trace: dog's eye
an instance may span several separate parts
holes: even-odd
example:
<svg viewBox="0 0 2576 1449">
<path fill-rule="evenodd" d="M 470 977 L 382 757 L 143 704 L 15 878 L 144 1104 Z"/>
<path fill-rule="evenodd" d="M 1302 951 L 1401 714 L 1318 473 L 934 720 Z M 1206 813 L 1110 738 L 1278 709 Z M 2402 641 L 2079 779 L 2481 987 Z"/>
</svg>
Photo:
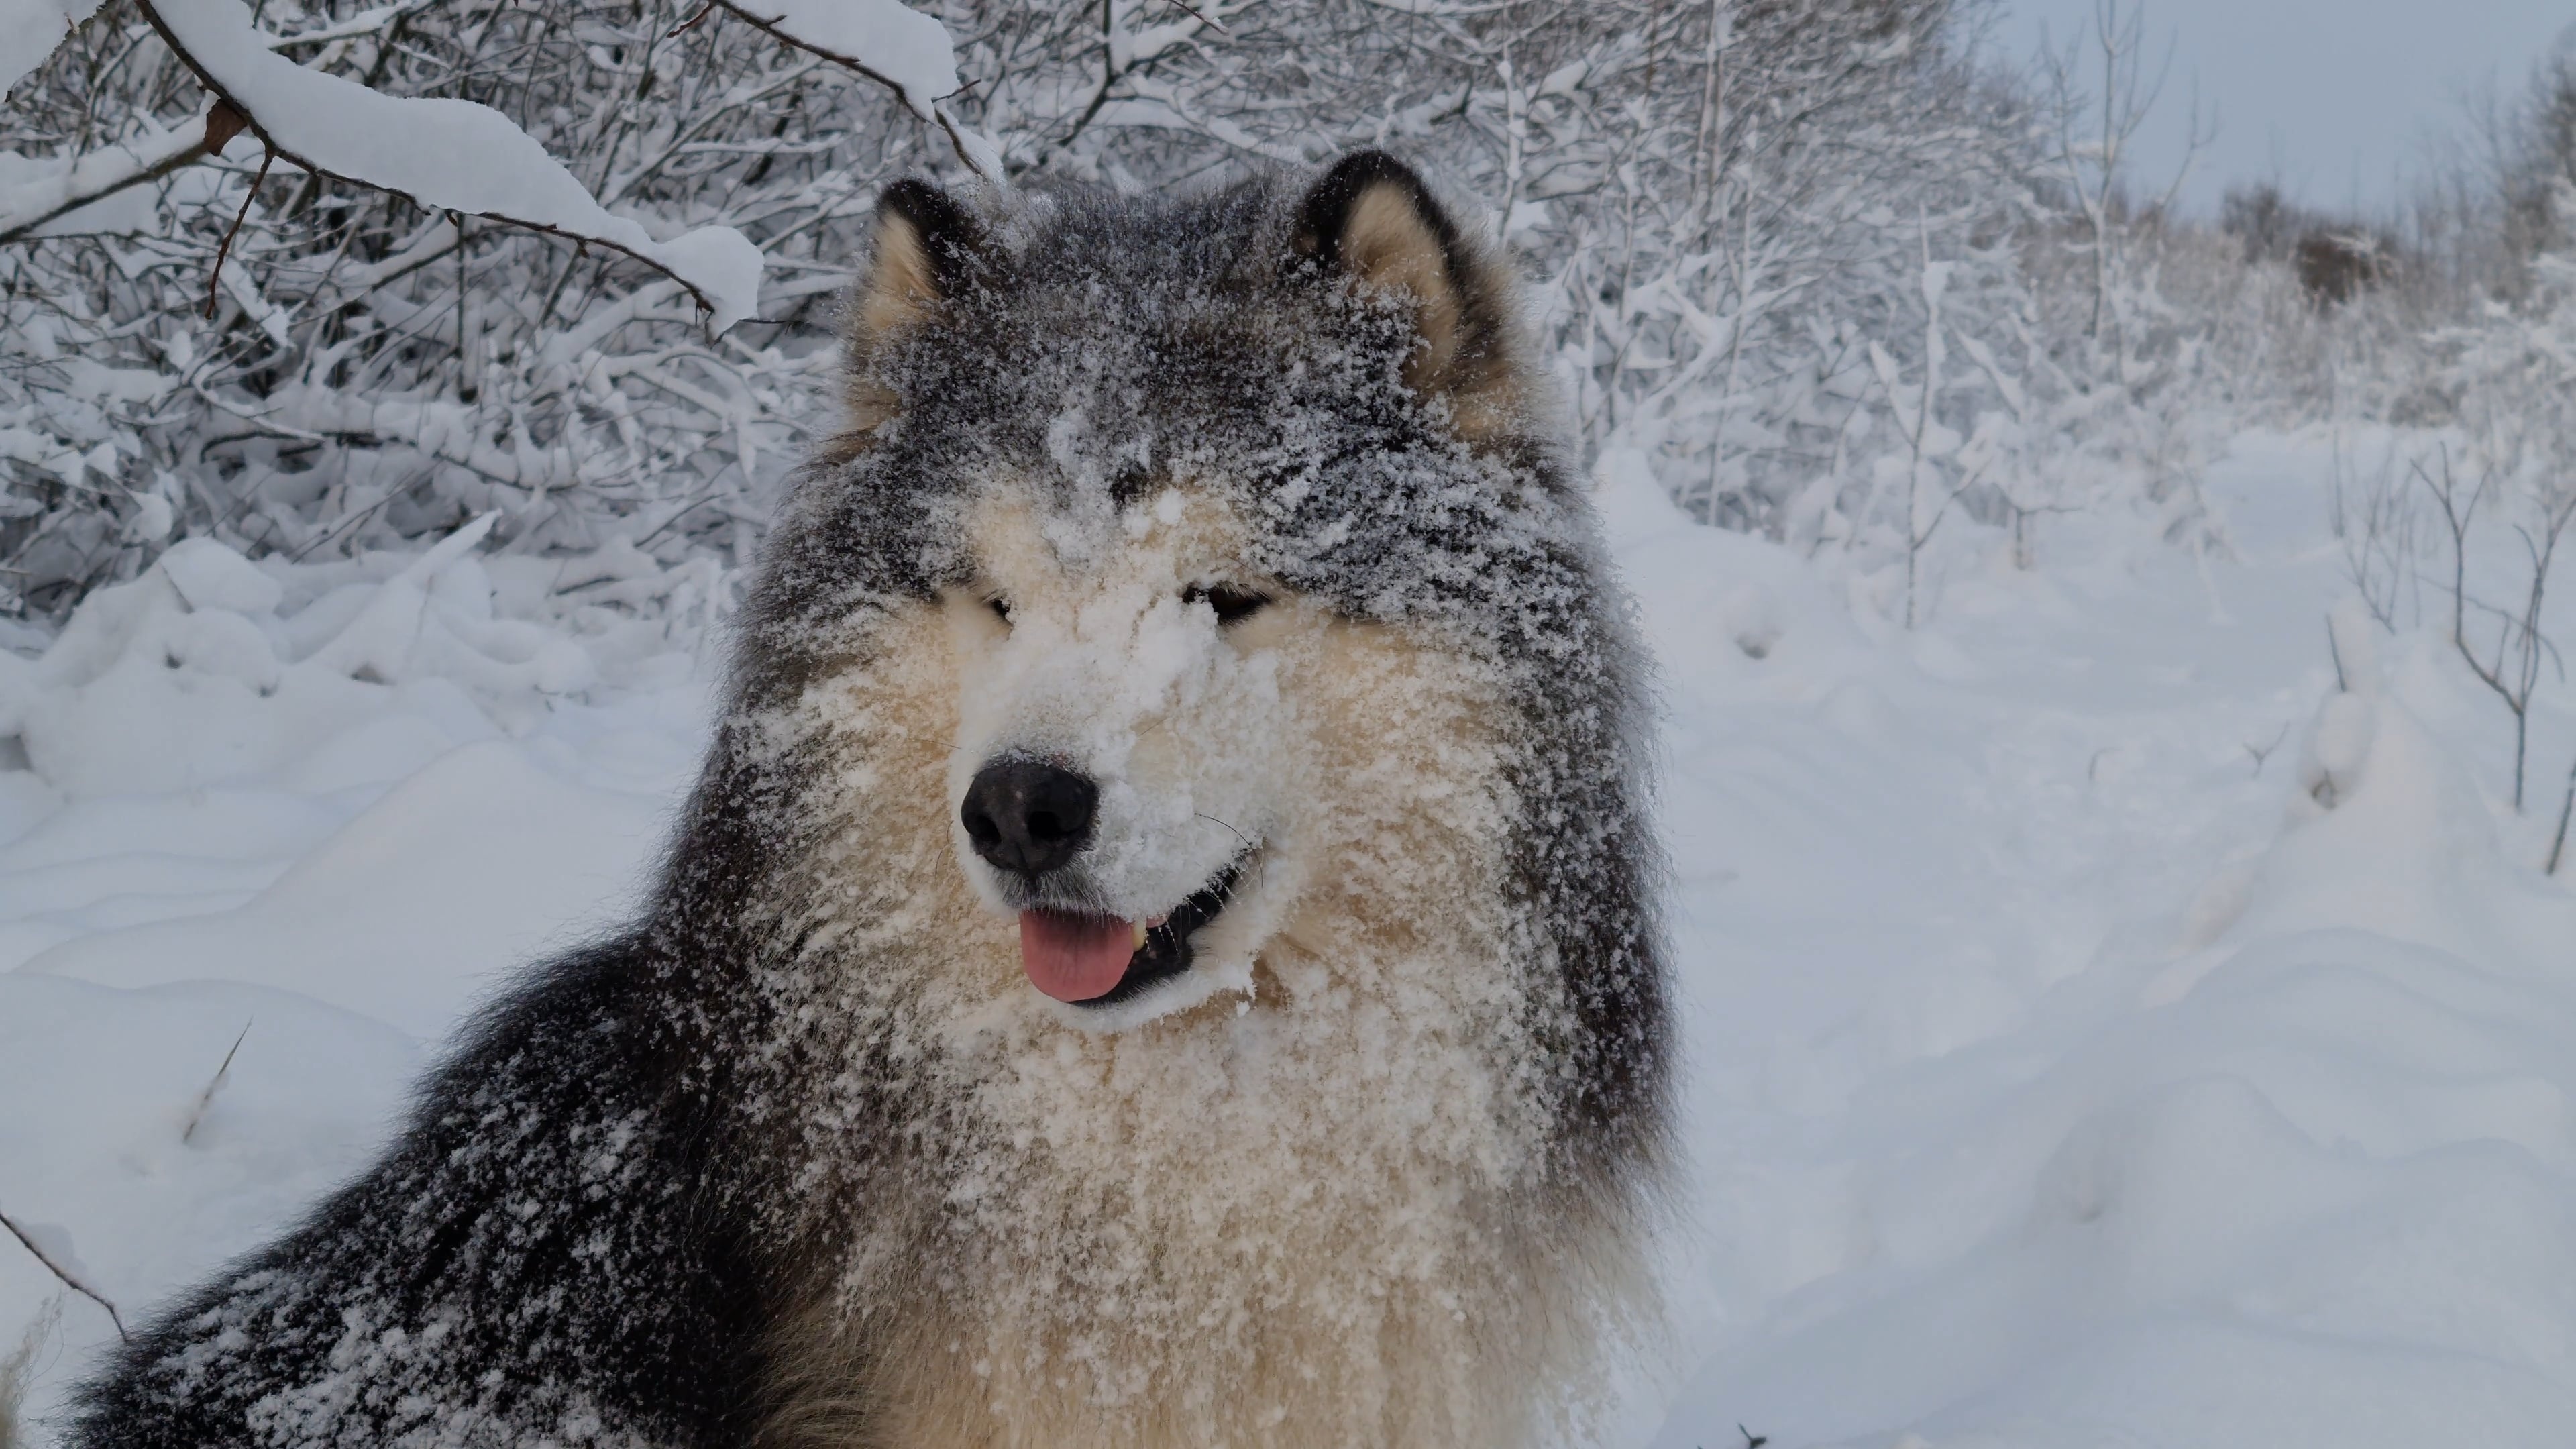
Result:
<svg viewBox="0 0 2576 1449">
<path fill-rule="evenodd" d="M 986 599 L 986 605 L 999 620 L 1007 626 L 1011 623 L 1011 610 L 1007 600 L 999 596 Z"/>
<path fill-rule="evenodd" d="M 1229 625 L 1250 617 L 1272 601 L 1260 593 L 1228 584 L 1192 584 L 1183 591 L 1184 603 L 1204 601 L 1210 605 L 1220 625 Z"/>
</svg>

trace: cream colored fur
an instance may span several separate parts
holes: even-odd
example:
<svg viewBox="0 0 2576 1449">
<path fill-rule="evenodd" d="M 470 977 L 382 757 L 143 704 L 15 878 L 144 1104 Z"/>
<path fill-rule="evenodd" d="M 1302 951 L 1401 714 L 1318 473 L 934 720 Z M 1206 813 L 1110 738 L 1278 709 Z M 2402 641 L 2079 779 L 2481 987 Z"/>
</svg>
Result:
<svg viewBox="0 0 2576 1449">
<path fill-rule="evenodd" d="M 872 350 L 935 315 L 942 302 L 924 240 L 912 223 L 890 208 L 878 212 L 872 257 L 850 305 L 846 328 L 853 359 L 863 362 Z M 849 369 L 844 385 L 844 429 L 825 447 L 825 458 L 846 458 L 863 447 L 872 431 L 895 415 L 899 405 L 895 394 L 870 376 L 863 365 Z"/>
<path fill-rule="evenodd" d="M 1491 682 L 1458 656 L 1397 629 L 1349 624 L 1291 596 L 1232 631 L 1178 602 L 1188 583 L 1245 582 L 1234 524 L 1208 495 L 1178 488 L 1121 521 L 1064 518 L 1002 479 L 969 523 L 980 588 L 893 611 L 776 728 L 834 761 L 807 807 L 843 824 L 814 854 L 791 918 L 857 1042 L 890 1046 L 879 1066 L 943 1116 L 906 1171 L 843 1181 L 814 1141 L 806 1308 L 779 1338 L 765 1445 L 826 1449 L 1026 1449 L 1523 1445 L 1566 1412 L 1603 1325 L 1584 1306 L 1633 1288 L 1618 1224 L 1593 1221 L 1538 1178 L 1547 1061 L 1532 1029 L 1555 1008 L 1544 974 L 1517 955 L 1495 842 L 1515 805 L 1501 775 Z M 1260 850 L 1235 903 L 1202 935 L 1200 963 L 1224 988 L 1157 1020 L 1097 1031 L 1023 979 L 1014 932 L 953 828 L 962 784 L 987 752 L 1035 732 L 1134 798 L 1102 819 L 1104 853 L 1216 803 Z M 1213 828 L 1176 853 L 1142 852 L 1108 887 L 1166 907 L 1243 847 Z M 1103 715 L 1054 736 L 1088 696 Z M 988 592 L 1009 598 L 1008 630 L 985 607 Z"/>
<path fill-rule="evenodd" d="M 940 298 L 923 238 L 911 222 L 895 211 L 884 209 L 878 214 L 874 252 L 856 303 L 855 329 L 865 338 L 884 337 L 928 318 L 939 304 Z"/>
</svg>

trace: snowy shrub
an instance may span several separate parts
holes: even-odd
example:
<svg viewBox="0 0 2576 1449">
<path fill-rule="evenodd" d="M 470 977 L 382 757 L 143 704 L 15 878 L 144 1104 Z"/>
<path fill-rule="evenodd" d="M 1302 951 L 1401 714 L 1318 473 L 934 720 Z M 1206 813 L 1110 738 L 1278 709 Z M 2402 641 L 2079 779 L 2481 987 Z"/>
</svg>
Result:
<svg viewBox="0 0 2576 1449">
<path fill-rule="evenodd" d="M 876 187 L 899 173 L 956 167 L 954 147 L 889 93 L 732 15 L 631 4 L 267 5 L 258 17 L 277 55 L 395 96 L 455 96 L 489 105 L 543 144 L 602 204 L 657 234 L 729 226 L 760 245 L 769 266 L 759 317 L 711 338 L 680 285 L 630 258 L 416 206 L 404 198 L 274 165 L 252 139 L 203 155 L 205 91 L 129 0 L 112 0 L 10 95 L 14 142 L 0 158 L 0 464 L 11 480 L 0 550 L 13 610 L 56 619 L 88 588 L 135 576 L 169 540 L 203 534 L 252 555 L 330 556 L 412 540 L 496 511 L 493 547 L 518 554 L 590 549 L 621 539 L 670 563 L 699 551 L 738 565 L 766 515 L 768 490 L 816 428 L 832 311 Z M 991 138 L 1018 183 L 1070 177 L 1133 188 L 1181 184 L 1254 162 L 1310 163 L 1354 144 L 1387 144 L 1423 157 L 1526 254 L 1587 441 L 1641 443 L 1700 517 L 1811 541 L 1883 525 L 1896 491 L 1880 462 L 1901 450 L 1954 493 L 2012 430 L 2034 322 L 2014 250 L 2032 206 L 2027 107 L 1962 50 L 1962 8 L 1948 0 L 1760 0 L 1384 5 L 1338 0 L 1269 6 L 1113 0 L 1096 8 L 953 3 L 938 8 L 968 87 L 946 105 Z M 103 177 L 135 183 L 59 215 Z M 1928 347 L 1958 358 L 1927 382 Z M 1945 315 L 1920 314 L 1931 278 Z"/>
<path fill-rule="evenodd" d="M 10 472 L 0 562 L 17 607 L 58 615 L 88 587 L 133 576 L 172 538 L 206 535 L 248 552 L 328 557 L 436 533 L 490 510 L 507 551 L 586 550 L 619 540 L 671 562 L 704 550 L 737 561 L 766 517 L 765 492 L 808 437 L 819 368 L 819 304 L 837 287 L 878 174 L 922 164 L 921 147 L 949 142 L 905 117 L 891 94 L 746 25 L 702 25 L 674 37 L 671 16 L 634 6 L 269 7 L 261 18 L 280 54 L 393 95 L 455 96 L 492 106 L 550 151 L 611 214 L 649 218 L 651 235 L 731 227 L 767 254 L 766 316 L 713 336 L 681 281 L 623 255 L 419 206 L 403 196 L 267 165 L 253 137 L 198 160 L 204 93 L 149 23 L 118 0 L 11 94 L 19 150 L 0 157 L 0 345 L 0 466 Z M 48 214 L 90 172 L 149 178 L 65 215 Z"/>
<path fill-rule="evenodd" d="M 2499 707 L 2506 729 L 2499 794 L 2515 813 L 2536 816 L 2544 833 L 2543 867 L 2554 873 L 2568 863 L 2567 840 L 2576 818 L 2576 758 L 2561 783 L 2548 754 L 2562 748 L 2550 696 L 2565 689 L 2568 624 L 2562 597 L 2565 556 L 2576 552 L 2576 254 L 2550 251 L 2529 259 L 2516 297 L 2487 299 L 2465 318 L 2406 337 L 2387 338 L 2351 372 L 2362 395 L 2354 407 L 2338 410 L 2334 526 L 2354 593 L 2371 616 L 2393 634 L 2420 630 L 2439 640 L 2467 681 Z"/>
<path fill-rule="evenodd" d="M 487 105 L 543 147 L 610 216 L 655 238 L 730 228 L 766 259 L 757 315 L 710 332 L 699 287 L 607 245 L 584 246 L 296 168 L 274 118 L 208 155 L 207 91 L 134 0 L 109 0 L 12 91 L 0 184 L 0 608 L 49 634 L 87 590 L 137 577 L 170 542 L 204 536 L 251 557 L 341 558 L 412 545 L 494 513 L 486 548 L 517 557 L 629 548 L 668 567 L 698 556 L 739 568 L 765 525 L 776 481 L 831 418 L 824 396 L 835 309 L 878 187 L 905 172 L 967 179 L 969 163 L 1027 187 L 1065 178 L 1132 189 L 1187 185 L 1254 164 L 1312 164 L 1355 145 L 1387 145 L 1421 160 L 1518 250 L 1534 282 L 1534 315 L 1588 453 L 1636 447 L 1690 516 L 1843 558 L 1893 617 L 1919 617 L 1931 550 L 1991 550 L 2027 567 L 2052 515 L 2129 508 L 2171 536 L 2202 537 L 2197 475 L 2237 426 L 2354 409 L 2349 372 L 2391 378 L 2395 307 L 2367 299 L 2319 316 L 2285 263 L 2167 220 L 2120 159 L 2138 101 L 2133 65 L 2100 97 L 2002 72 L 1972 44 L 1989 0 L 1599 0 L 1293 0 L 1119 0 L 1068 8 L 980 0 L 846 9 L 945 27 L 963 89 L 944 98 L 899 93 L 778 35 L 827 12 L 778 0 L 726 5 L 268 0 L 257 63 L 358 82 L 385 97 L 453 97 Z M 2093 42 L 2136 48 L 2115 22 Z"/>
</svg>

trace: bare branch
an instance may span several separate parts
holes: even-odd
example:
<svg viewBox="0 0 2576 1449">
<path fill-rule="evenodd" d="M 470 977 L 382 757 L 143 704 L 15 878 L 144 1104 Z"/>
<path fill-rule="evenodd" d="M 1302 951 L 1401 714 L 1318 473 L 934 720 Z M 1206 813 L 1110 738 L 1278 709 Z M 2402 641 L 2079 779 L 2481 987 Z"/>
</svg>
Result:
<svg viewBox="0 0 2576 1449">
<path fill-rule="evenodd" d="M 2570 832 L 2571 817 L 2576 817 L 2576 764 L 2571 764 L 2565 791 L 2562 796 L 2562 803 L 2551 845 L 2544 869 L 2546 874 L 2553 876 L 2557 874 L 2565 858 L 2565 851 Z"/>
<path fill-rule="evenodd" d="M 264 183 L 276 155 L 274 149 L 264 150 L 258 173 L 246 190 L 239 210 L 219 245 L 209 277 L 204 316 L 210 320 L 215 316 L 219 294 L 219 285 L 223 264 L 260 188 Z M 221 114 L 231 108 L 220 104 L 215 114 Z M 214 129 L 210 116 L 209 131 Z"/>
</svg>

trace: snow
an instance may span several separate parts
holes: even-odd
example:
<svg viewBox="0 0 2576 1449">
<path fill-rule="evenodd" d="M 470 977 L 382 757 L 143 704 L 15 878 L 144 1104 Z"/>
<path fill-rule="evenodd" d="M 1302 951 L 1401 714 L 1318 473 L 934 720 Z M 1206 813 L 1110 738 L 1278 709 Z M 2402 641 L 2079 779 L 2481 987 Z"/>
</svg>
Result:
<svg viewBox="0 0 2576 1449">
<path fill-rule="evenodd" d="M 2252 436 L 2212 484 L 2234 511 L 2235 562 L 2059 535 L 2058 550 L 2095 552 L 2044 573 L 1952 581 L 1941 619 L 1916 638 L 1853 622 L 1800 562 L 1765 544 L 1679 528 L 1660 497 L 1627 477 L 1606 495 L 1668 676 L 1668 820 L 1683 890 L 1678 928 L 1692 1020 L 1690 1228 L 1673 1284 L 1698 1352 L 1652 1445 L 1740 1445 L 1737 1423 L 1782 1445 L 2553 1445 L 2576 1419 L 2576 1277 L 2567 1042 L 2576 1018 L 2576 895 L 2537 876 L 2527 834 L 2498 826 L 2492 766 L 2507 736 L 2435 639 L 2334 629 L 2353 693 L 2337 693 L 2326 622 L 2344 589 L 2318 477 L 2323 439 Z"/>
<path fill-rule="evenodd" d="M 706 301 L 719 334 L 756 310 L 763 259 L 756 245 L 730 227 L 707 225 L 658 243 L 638 222 L 608 213 L 564 166 L 496 110 L 459 99 L 388 96 L 276 55 L 240 0 L 157 0 L 155 12 L 192 58 L 281 150 L 319 170 L 407 195 L 425 207 L 482 216 L 564 233 L 637 256 L 686 283 Z"/>
<path fill-rule="evenodd" d="M 782 40 L 893 87 L 916 117 L 937 122 L 948 135 L 958 156 L 980 179 L 999 186 L 1008 186 L 1000 148 L 939 101 L 961 90 L 952 42 L 941 22 L 888 0 L 722 0 L 727 8 Z"/>
<path fill-rule="evenodd" d="M 24 77 L 43 64 L 71 30 L 89 18 L 99 7 L 99 0 L 0 0 L 0 96 L 4 96 Z"/>
<path fill-rule="evenodd" d="M 2326 436 L 2247 434 L 2207 481 L 2233 547 L 2196 556 L 2120 516 L 2057 520 L 2029 573 L 2003 559 L 1938 580 L 1923 628 L 1896 629 L 1831 562 L 1682 522 L 1631 453 L 1609 458 L 1599 501 L 1661 667 L 1665 819 L 1688 1050 L 1685 1184 L 1666 1255 L 1678 1351 L 1636 1372 L 1615 1444 L 1721 1449 L 1744 1427 L 1782 1449 L 2560 1445 L 2576 1413 L 2576 893 L 2539 875 L 2536 827 L 2497 804 L 2510 733 L 2438 638 L 2357 618 L 2327 529 Z M 368 1157 L 434 1045 L 510 965 L 579 938 L 633 901 L 705 739 L 711 669 L 696 638 L 570 609 L 560 589 L 624 566 L 494 557 L 472 524 L 426 554 L 321 566 L 247 562 L 211 543 L 182 543 L 136 583 L 99 592 L 41 661 L 0 655 L 0 730 L 24 740 L 18 769 L 0 742 L 0 1209 L 38 1228 L 129 1316 L 267 1235 Z M 35 1433 L 110 1328 L 103 1310 L 71 1298 L 32 1388 Z M 0 1239 L 0 1346 L 40 1316 L 57 1285 Z M 2576 745 L 2568 692 L 2553 685 L 2534 742 L 2547 781 Z M 245 1023 L 250 1031 L 191 1139 L 180 1134 Z"/>
</svg>

